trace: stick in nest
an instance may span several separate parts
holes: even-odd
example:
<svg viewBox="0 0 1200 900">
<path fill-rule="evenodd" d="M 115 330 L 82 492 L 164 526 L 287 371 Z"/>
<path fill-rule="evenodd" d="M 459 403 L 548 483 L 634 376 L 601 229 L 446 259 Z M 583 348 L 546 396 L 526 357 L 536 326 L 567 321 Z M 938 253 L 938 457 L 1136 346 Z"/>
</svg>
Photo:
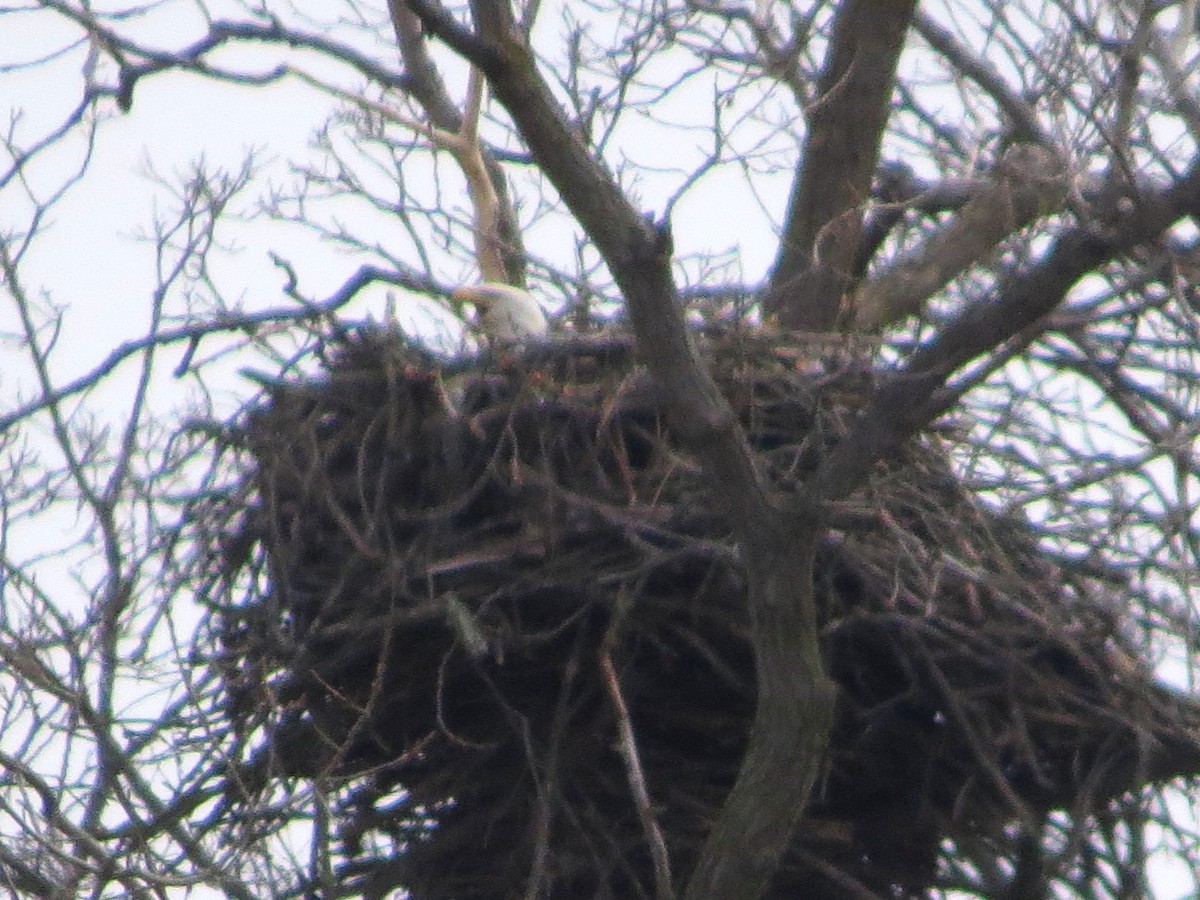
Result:
<svg viewBox="0 0 1200 900">
<path fill-rule="evenodd" d="M 619 749 L 625 763 L 627 775 L 639 817 L 648 841 L 653 861 L 656 886 L 656 897 L 660 900 L 671 900 L 674 896 L 668 855 L 665 841 L 655 819 L 638 752 L 631 722 L 609 651 L 605 648 L 601 652 L 599 659 L 605 687 L 610 697 L 616 715 L 619 734 Z"/>
</svg>

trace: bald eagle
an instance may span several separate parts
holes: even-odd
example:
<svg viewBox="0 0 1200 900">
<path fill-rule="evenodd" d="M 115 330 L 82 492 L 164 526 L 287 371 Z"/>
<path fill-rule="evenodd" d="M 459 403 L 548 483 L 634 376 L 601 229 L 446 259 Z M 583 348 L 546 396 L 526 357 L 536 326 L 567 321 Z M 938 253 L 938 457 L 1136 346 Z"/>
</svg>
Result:
<svg viewBox="0 0 1200 900">
<path fill-rule="evenodd" d="M 471 303 L 478 311 L 478 323 L 483 334 L 493 343 L 514 343 L 542 337 L 548 333 L 548 323 L 545 314 L 532 294 L 520 288 L 498 282 L 486 282 L 478 285 L 459 287 L 451 296 L 458 303 Z"/>
</svg>

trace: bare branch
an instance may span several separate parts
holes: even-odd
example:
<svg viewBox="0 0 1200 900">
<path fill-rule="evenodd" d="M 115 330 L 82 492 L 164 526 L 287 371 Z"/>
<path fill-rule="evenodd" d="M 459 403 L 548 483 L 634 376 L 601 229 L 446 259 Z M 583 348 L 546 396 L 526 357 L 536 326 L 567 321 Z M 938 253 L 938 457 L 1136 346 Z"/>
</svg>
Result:
<svg viewBox="0 0 1200 900">
<path fill-rule="evenodd" d="M 912 355 L 908 362 L 879 386 L 870 405 L 863 411 L 838 453 L 827 458 L 814 480 L 825 497 L 837 500 L 855 489 L 871 463 L 947 411 L 962 394 L 946 382 L 964 364 L 1016 337 L 1054 310 L 1082 277 L 1105 262 L 1143 242 L 1154 239 L 1180 217 L 1200 209 L 1200 173 L 1193 172 L 1157 198 L 1148 199 L 1140 213 L 1111 235 L 1098 234 L 1093 228 L 1082 227 L 1060 236 L 1042 260 L 1027 272 L 1012 275 L 997 286 L 996 295 L 973 303 L 939 331 L 936 337 Z"/>
<path fill-rule="evenodd" d="M 673 887 L 667 848 L 655 816 L 640 760 L 632 724 L 620 687 L 619 680 L 609 652 L 606 648 L 600 656 L 600 663 L 606 687 L 617 718 L 619 737 L 618 747 L 625 762 L 630 786 L 638 813 L 650 847 L 654 865 L 656 884 L 656 897 L 660 900 L 671 900 L 675 895 Z"/>
<path fill-rule="evenodd" d="M 451 99 L 433 61 L 429 56 L 420 20 L 402 0 L 389 0 L 389 9 L 408 80 L 408 92 L 425 111 L 430 123 L 443 132 L 456 133 L 464 126 L 464 119 Z M 486 188 L 478 177 L 471 183 L 473 192 L 494 195 L 496 204 L 493 240 L 499 245 L 488 253 L 500 252 L 503 268 L 492 271 L 496 264 L 490 259 L 483 279 L 521 286 L 525 284 L 527 262 L 519 225 L 503 172 L 492 153 L 480 143 L 476 124 L 474 141 L 488 180 Z M 478 168 L 478 163 L 472 163 L 464 172 Z M 478 99 L 482 101 L 482 84 Z M 475 77 L 472 73 L 471 84 L 475 84 Z M 472 118 L 468 111 L 466 122 Z"/>
<path fill-rule="evenodd" d="M 917 11 L 912 22 L 921 36 L 953 66 L 980 86 L 1000 107 L 1011 121 L 1013 141 L 1024 143 L 1035 143 L 1050 151 L 1057 152 L 1056 142 L 1047 134 L 1028 102 L 1016 94 L 987 60 L 961 44 L 952 33 L 934 20 L 928 13 Z"/>
<path fill-rule="evenodd" d="M 929 236 L 920 248 L 860 285 L 851 304 L 856 328 L 871 332 L 920 311 L 922 304 L 968 267 L 985 259 L 1000 242 L 1036 219 L 1056 212 L 1067 195 L 1066 174 L 1058 170 L 1055 156 L 1033 145 L 1020 145 L 1010 150 L 1000 162 L 992 184 L 977 192 L 945 226 Z"/>
</svg>

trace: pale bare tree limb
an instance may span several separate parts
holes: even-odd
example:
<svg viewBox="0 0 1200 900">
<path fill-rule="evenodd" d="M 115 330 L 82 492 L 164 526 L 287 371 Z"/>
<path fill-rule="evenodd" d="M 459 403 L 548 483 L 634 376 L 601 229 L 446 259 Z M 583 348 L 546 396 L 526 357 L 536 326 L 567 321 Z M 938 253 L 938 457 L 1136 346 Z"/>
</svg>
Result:
<svg viewBox="0 0 1200 900">
<path fill-rule="evenodd" d="M 464 118 L 450 97 L 436 66 L 427 51 L 427 40 L 419 18 L 405 5 L 404 0 L 389 0 L 388 6 L 406 74 L 408 92 L 427 114 L 430 124 L 447 133 L 458 133 L 464 124 Z M 470 164 L 470 171 L 476 171 L 481 164 L 486 172 L 489 187 L 484 187 L 478 174 L 471 180 L 472 191 L 494 194 L 496 219 L 490 240 L 498 242 L 498 246 L 487 252 L 489 256 L 499 253 L 503 267 L 493 272 L 495 262 L 489 259 L 484 281 L 495 281 L 520 286 L 525 284 L 527 263 L 522 234 L 503 171 L 492 153 L 479 142 L 477 122 L 475 128 L 476 151 L 481 159 Z"/>
<path fill-rule="evenodd" d="M 918 250 L 895 262 L 857 287 L 852 303 L 855 328 L 871 332 L 920 311 L 922 304 L 968 267 L 985 259 L 1006 237 L 1035 220 L 1057 211 L 1067 195 L 1066 173 L 1058 169 L 1056 156 L 1036 145 L 1016 145 L 1001 159 L 992 182 L 973 196 L 947 224 L 929 236 Z"/>
<path fill-rule="evenodd" d="M 478 127 L 482 106 L 484 86 L 483 75 L 476 69 L 472 69 L 463 113 L 456 130 L 450 131 L 428 122 L 422 122 L 394 111 L 386 104 L 361 97 L 299 69 L 292 68 L 291 72 L 296 78 L 346 102 L 379 116 L 385 121 L 401 126 L 427 138 L 434 147 L 448 152 L 458 164 L 466 180 L 473 211 L 473 229 L 476 257 L 483 281 L 507 284 L 508 274 L 505 267 L 504 241 L 501 235 L 503 222 L 500 197 L 490 174 L 480 141 Z"/>
</svg>

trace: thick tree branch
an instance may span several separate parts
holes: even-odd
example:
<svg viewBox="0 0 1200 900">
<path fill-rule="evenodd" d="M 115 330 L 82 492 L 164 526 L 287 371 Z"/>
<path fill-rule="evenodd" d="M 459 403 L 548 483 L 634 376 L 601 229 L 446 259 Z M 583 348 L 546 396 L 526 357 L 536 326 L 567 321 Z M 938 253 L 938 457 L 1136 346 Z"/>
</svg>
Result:
<svg viewBox="0 0 1200 900">
<path fill-rule="evenodd" d="M 824 331 L 835 327 L 842 299 L 854 270 L 864 209 L 877 163 L 881 138 L 888 118 L 896 68 L 916 0 L 848 0 L 838 8 L 816 103 L 808 115 L 808 131 L 789 203 L 781 244 L 765 300 L 765 310 L 778 316 L 784 326 L 807 331 Z"/>
<path fill-rule="evenodd" d="M 457 132 L 461 125 L 461 113 L 452 99 L 436 66 L 427 51 L 427 41 L 419 19 L 401 0 L 389 0 L 388 8 L 405 72 L 407 93 L 419 104 L 434 126 L 448 132 Z"/>
<path fill-rule="evenodd" d="M 1149 198 L 1118 229 L 1105 234 L 1093 226 L 1081 226 L 1059 237 L 1038 265 L 1002 280 L 994 292 L 970 305 L 926 345 L 914 353 L 905 366 L 879 385 L 869 406 L 860 415 L 845 441 L 828 455 L 813 481 L 825 499 L 840 499 L 856 489 L 874 461 L 947 411 L 962 393 L 947 381 L 963 365 L 1034 327 L 1061 303 L 1071 288 L 1085 275 L 1142 243 L 1153 240 L 1180 217 L 1200 211 L 1200 169 L 1194 169 L 1171 188 Z"/>
<path fill-rule="evenodd" d="M 857 289 L 852 305 L 856 329 L 873 331 L 920 311 L 922 304 L 957 275 L 988 256 L 1003 239 L 1037 219 L 1058 209 L 1067 196 L 1066 174 L 1058 166 L 1054 156 L 1037 145 L 1019 145 L 1011 149 L 1000 162 L 994 180 L 971 198 L 948 224 L 930 236 L 916 252 L 896 262 Z"/>
<path fill-rule="evenodd" d="M 902 162 L 888 161 L 883 164 L 872 193 L 876 205 L 865 223 L 855 270 L 856 274 L 862 274 L 896 225 L 912 211 L 930 216 L 960 211 L 979 196 L 998 190 L 997 179 L 986 174 L 930 180 L 919 177 Z M 1069 188 L 1071 200 L 1078 201 L 1079 210 L 1112 209 L 1115 201 L 1123 197 L 1132 203 L 1139 197 L 1160 195 L 1170 186 L 1162 179 L 1147 175 L 1131 179 L 1115 197 L 1110 179 L 1103 173 L 1072 174 Z M 1056 172 L 1062 172 L 1057 155 L 1052 155 L 1039 145 L 1036 152 L 1046 154 L 1038 168 L 1018 177 L 1017 182 L 1029 181 L 1031 186 L 1047 179 L 1052 181 L 1044 187 L 1051 191 Z M 1043 212 L 1052 212 L 1055 204 L 1048 204 Z"/>
<path fill-rule="evenodd" d="M 819 527 L 804 510 L 797 521 L 781 524 L 777 517 L 761 524 L 759 538 L 742 546 L 749 578 L 749 599 L 756 659 L 758 703 L 746 755 L 737 781 L 709 837 L 687 891 L 687 900 L 759 898 L 766 890 L 824 766 L 836 695 L 834 686 L 826 674 L 819 649 L 814 596 L 814 563 Z"/>
</svg>

